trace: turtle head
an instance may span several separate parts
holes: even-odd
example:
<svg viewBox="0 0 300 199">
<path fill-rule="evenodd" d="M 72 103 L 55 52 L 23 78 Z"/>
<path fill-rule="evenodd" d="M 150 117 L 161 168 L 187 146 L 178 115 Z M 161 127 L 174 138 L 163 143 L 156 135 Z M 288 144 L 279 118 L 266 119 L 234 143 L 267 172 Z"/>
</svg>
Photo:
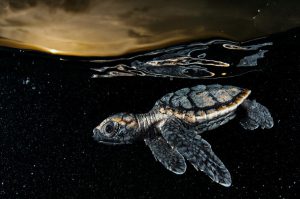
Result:
<svg viewBox="0 0 300 199">
<path fill-rule="evenodd" d="M 114 145 L 119 144 L 129 144 L 138 137 L 138 125 L 136 117 L 132 114 L 126 113 L 119 113 L 109 117 L 99 124 L 93 131 L 93 138 L 97 141 L 101 143 Z"/>
</svg>

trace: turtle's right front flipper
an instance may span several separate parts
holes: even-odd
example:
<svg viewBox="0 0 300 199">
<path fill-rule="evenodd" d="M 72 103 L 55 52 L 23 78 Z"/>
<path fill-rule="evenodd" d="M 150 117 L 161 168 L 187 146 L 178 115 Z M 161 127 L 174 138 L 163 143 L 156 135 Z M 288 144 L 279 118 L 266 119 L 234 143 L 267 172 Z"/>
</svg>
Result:
<svg viewBox="0 0 300 199">
<path fill-rule="evenodd" d="M 194 167 L 198 170 L 200 170 L 207 174 L 212 180 L 222 185 L 227 187 L 231 185 L 231 177 L 229 172 L 223 163 L 214 153 L 211 148 L 210 144 L 206 141 L 199 135 L 196 134 L 195 131 L 186 128 L 181 121 L 173 118 L 170 118 L 160 127 L 162 135 L 167 141 L 173 147 L 188 160 L 189 160 Z"/>
<path fill-rule="evenodd" d="M 186 170 L 186 164 L 183 156 L 175 149 L 170 146 L 164 138 L 160 135 L 157 135 L 153 137 L 148 137 L 144 139 L 144 140 L 146 144 L 150 149 L 155 159 L 162 163 L 164 166 L 166 168 L 174 173 L 179 174 L 183 174 Z M 150 130 L 155 131 L 157 129 L 153 128 Z"/>
</svg>

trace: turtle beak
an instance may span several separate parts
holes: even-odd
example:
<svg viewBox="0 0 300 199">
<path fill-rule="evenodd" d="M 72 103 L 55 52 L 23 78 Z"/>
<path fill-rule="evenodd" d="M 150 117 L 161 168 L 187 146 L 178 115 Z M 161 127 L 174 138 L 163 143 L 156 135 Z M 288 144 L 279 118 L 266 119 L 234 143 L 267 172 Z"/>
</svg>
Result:
<svg viewBox="0 0 300 199">
<path fill-rule="evenodd" d="M 123 144 L 120 141 L 113 138 L 109 138 L 103 135 L 99 129 L 95 128 L 93 130 L 93 136 L 92 136 L 97 142 L 109 145 L 114 145 Z"/>
</svg>

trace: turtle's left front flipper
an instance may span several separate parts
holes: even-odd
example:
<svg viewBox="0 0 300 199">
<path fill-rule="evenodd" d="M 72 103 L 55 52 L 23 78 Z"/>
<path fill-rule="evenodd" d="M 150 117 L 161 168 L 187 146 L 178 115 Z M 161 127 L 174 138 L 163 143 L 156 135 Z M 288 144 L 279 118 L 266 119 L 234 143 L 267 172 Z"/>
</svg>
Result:
<svg viewBox="0 0 300 199">
<path fill-rule="evenodd" d="M 166 168 L 174 173 L 179 174 L 183 174 L 186 170 L 186 165 L 184 157 L 175 149 L 170 146 L 164 138 L 160 135 L 155 135 L 157 136 L 149 137 L 145 138 L 144 140 L 146 144 L 150 149 L 155 159 L 162 163 L 164 166 Z M 152 128 L 151 131 L 155 131 L 158 129 Z"/>
<path fill-rule="evenodd" d="M 160 128 L 163 136 L 167 141 L 173 147 L 188 160 L 189 160 L 194 167 L 198 170 L 205 172 L 212 180 L 222 185 L 227 187 L 231 185 L 231 177 L 229 172 L 223 163 L 214 153 L 211 148 L 210 144 L 206 141 L 199 135 L 197 135 L 195 131 L 190 129 L 187 129 L 182 122 L 176 119 L 172 118 L 166 121 Z"/>
</svg>

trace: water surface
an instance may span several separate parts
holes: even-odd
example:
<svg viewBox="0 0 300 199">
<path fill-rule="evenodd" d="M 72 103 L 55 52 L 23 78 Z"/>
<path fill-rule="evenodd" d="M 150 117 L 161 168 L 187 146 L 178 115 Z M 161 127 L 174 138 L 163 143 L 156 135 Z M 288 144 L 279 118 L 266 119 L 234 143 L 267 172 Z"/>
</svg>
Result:
<svg viewBox="0 0 300 199">
<path fill-rule="evenodd" d="M 165 1 L 151 0 L 134 0 L 127 1 L 119 0 L 25 0 L 19 1 L 1 0 L 0 5 L 0 45 L 19 48 L 33 49 L 56 54 L 87 56 L 111 56 L 122 55 L 127 53 L 160 48 L 181 42 L 194 41 L 219 37 L 237 41 L 243 41 L 290 29 L 300 25 L 300 8 L 298 0 L 289 0 L 288 3 L 284 0 L 271 1 L 267 0 L 257 0 L 245 2 L 237 0 L 184 0 L 171 0 Z"/>
</svg>

